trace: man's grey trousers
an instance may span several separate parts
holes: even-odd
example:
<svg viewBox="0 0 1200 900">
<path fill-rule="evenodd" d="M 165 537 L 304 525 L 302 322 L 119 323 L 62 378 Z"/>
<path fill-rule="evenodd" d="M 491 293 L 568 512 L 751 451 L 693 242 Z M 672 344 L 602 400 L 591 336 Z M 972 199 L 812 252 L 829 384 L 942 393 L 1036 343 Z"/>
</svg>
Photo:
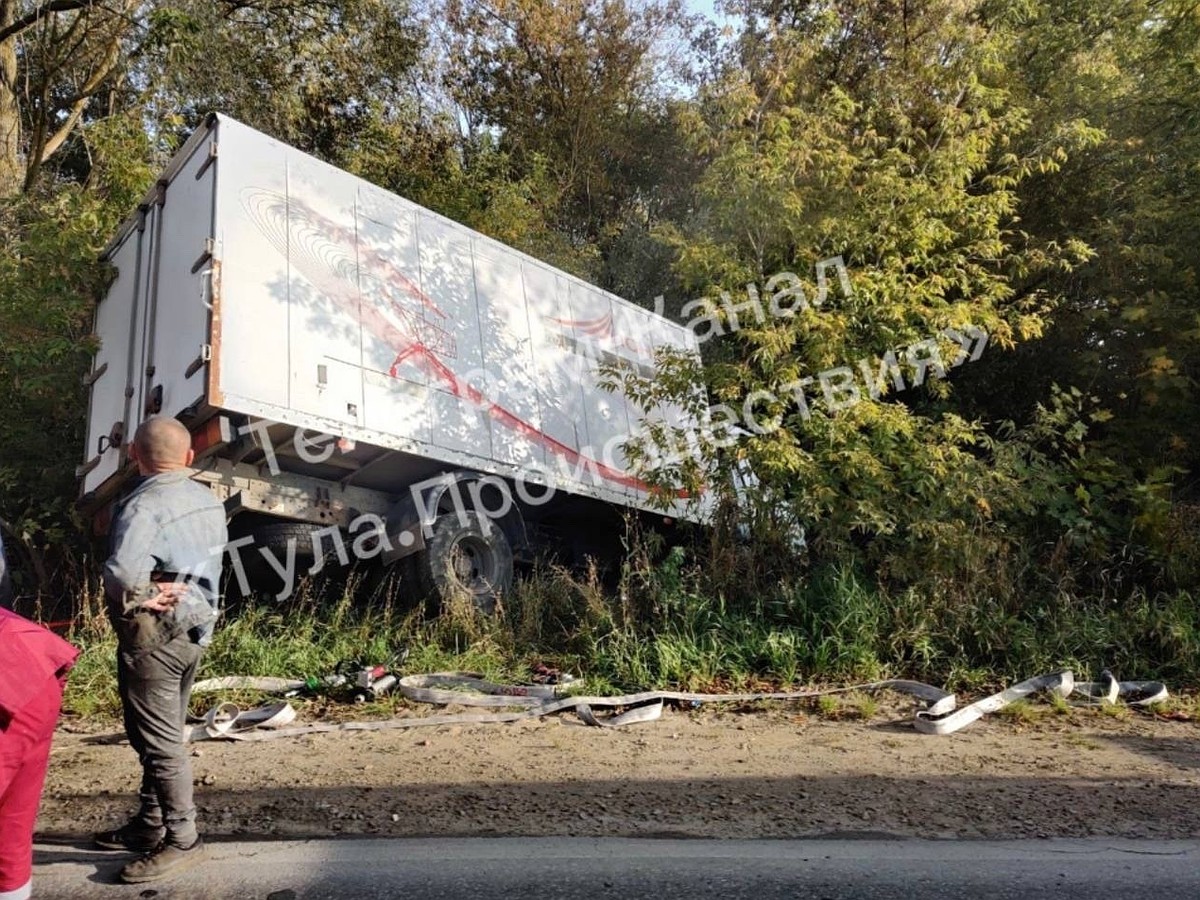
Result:
<svg viewBox="0 0 1200 900">
<path fill-rule="evenodd" d="M 118 681 L 127 735 L 143 766 L 138 822 L 151 830 L 166 826 L 166 842 L 181 848 L 189 848 L 197 838 L 190 757 L 183 740 L 189 696 L 203 649 L 184 634 L 155 649 L 132 655 L 124 651 L 118 652 Z"/>
</svg>

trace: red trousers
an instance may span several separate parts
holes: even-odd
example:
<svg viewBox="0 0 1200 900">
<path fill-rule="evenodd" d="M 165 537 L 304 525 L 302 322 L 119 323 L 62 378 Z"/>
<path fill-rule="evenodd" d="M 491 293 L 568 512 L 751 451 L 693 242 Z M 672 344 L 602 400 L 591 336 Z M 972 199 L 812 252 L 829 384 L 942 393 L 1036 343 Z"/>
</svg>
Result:
<svg viewBox="0 0 1200 900">
<path fill-rule="evenodd" d="M 32 872 L 32 838 L 48 763 L 51 743 L 62 700 L 62 683 L 51 677 L 0 731 L 0 893 L 16 891 L 29 883 Z"/>
</svg>

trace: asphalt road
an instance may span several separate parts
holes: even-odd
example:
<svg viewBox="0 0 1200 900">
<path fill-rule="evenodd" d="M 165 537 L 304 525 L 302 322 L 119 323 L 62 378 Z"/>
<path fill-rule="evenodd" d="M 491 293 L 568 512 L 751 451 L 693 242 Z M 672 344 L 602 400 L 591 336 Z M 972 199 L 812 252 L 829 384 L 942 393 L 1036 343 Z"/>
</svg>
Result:
<svg viewBox="0 0 1200 900">
<path fill-rule="evenodd" d="M 479 898 L 483 900 L 573 900 L 577 898 L 673 898 L 869 900 L 934 897 L 985 900 L 1050 897 L 1059 900 L 1192 900 L 1200 895 L 1200 841 L 1047 840 L 998 842 L 885 840 L 718 841 L 553 838 L 331 840 L 272 842 L 224 842 L 210 845 L 209 859 L 175 881 L 136 886 L 114 884 L 116 869 L 131 856 L 96 852 L 67 844 L 38 844 L 33 895 L 40 900 L 87 898 L 153 898 L 157 900 L 191 900 L 195 898 L 257 898 L 263 900 Z"/>
</svg>

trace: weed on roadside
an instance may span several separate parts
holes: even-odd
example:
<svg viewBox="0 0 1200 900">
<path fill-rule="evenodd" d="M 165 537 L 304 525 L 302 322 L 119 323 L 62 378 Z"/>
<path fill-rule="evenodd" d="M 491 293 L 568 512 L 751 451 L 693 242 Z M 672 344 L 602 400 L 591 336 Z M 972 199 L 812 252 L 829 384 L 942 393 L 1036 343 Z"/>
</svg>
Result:
<svg viewBox="0 0 1200 900">
<path fill-rule="evenodd" d="M 823 695 L 815 699 L 815 707 L 821 718 L 833 721 L 866 721 L 871 719 L 879 712 L 879 703 L 873 696 L 863 693 L 854 692 L 847 694 Z"/>
<path fill-rule="evenodd" d="M 1002 720 L 1020 726 L 1026 726 L 1034 724 L 1043 719 L 1051 712 L 1049 708 L 1035 704 L 1027 700 L 1018 700 L 1005 705 L 994 714 Z"/>
<path fill-rule="evenodd" d="M 249 603 L 220 621 L 199 677 L 235 674 L 301 678 L 327 675 L 353 663 L 387 663 L 402 646 L 409 652 L 402 673 L 457 669 L 479 672 L 497 680 L 526 680 L 537 665 L 580 676 L 578 689 L 599 694 L 656 689 L 710 690 L 761 689 L 814 681 L 854 684 L 889 677 L 916 678 L 951 690 L 981 694 L 1029 676 L 1070 666 L 1080 673 L 1108 666 L 1128 679 L 1200 672 L 1200 642 L 1188 630 L 1195 614 L 1185 596 L 1136 594 L 1121 610 L 1056 600 L 1051 612 L 1039 597 L 1027 597 L 1022 608 L 981 615 L 987 597 L 968 598 L 933 588 L 888 592 L 846 567 L 819 569 L 804 584 L 782 581 L 739 591 L 714 581 L 710 571 L 682 546 L 658 554 L 636 542 L 630 547 L 618 586 L 604 585 L 595 568 L 578 575 L 558 566 L 543 566 L 520 580 L 493 615 L 484 615 L 467 602 L 452 603 L 436 617 L 428 617 L 399 586 L 388 594 L 368 596 L 354 581 L 332 588 L 309 583 L 286 603 Z M 71 636 L 84 651 L 67 690 L 67 707 L 79 715 L 116 715 L 115 644 L 97 596 L 90 596 Z M 815 709 L 824 718 L 871 719 L 879 710 L 873 696 L 819 700 Z M 1014 705 L 1004 715 L 1013 722 L 1030 722 L 1045 714 L 1064 716 L 1072 709 L 1066 701 L 1051 699 L 1048 706 Z"/>
</svg>

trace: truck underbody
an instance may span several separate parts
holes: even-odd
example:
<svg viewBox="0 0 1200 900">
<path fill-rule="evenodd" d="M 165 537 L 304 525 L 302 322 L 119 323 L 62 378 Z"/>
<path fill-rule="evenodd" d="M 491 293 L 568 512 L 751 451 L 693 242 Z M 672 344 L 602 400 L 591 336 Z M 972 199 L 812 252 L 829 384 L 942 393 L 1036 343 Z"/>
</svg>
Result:
<svg viewBox="0 0 1200 900">
<path fill-rule="evenodd" d="M 672 529 L 676 520 L 565 492 L 544 484 L 530 485 L 477 470 L 449 467 L 427 458 L 295 429 L 288 425 L 217 412 L 193 433 L 195 480 L 207 485 L 225 505 L 230 521 L 227 591 L 235 596 L 286 599 L 306 576 L 356 573 L 378 583 L 390 574 L 408 600 L 439 606 L 465 594 L 481 610 L 488 611 L 513 587 L 514 571 L 542 560 L 612 574 L 630 521 L 656 529 Z M 106 534 L 113 506 L 137 476 L 127 461 L 120 476 L 106 483 L 104 495 L 84 495 L 80 509 L 92 518 L 97 537 Z"/>
</svg>

